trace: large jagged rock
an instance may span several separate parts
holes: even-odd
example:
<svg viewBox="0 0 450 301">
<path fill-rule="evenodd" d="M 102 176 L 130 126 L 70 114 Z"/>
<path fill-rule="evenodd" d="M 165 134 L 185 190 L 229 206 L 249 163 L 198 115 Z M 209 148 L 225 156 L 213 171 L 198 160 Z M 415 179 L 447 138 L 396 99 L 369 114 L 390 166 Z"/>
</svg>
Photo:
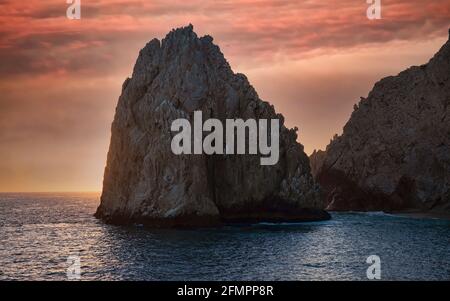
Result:
<svg viewBox="0 0 450 301">
<path fill-rule="evenodd" d="M 310 173 L 309 160 L 303 150 L 303 146 L 296 142 L 297 135 L 295 130 L 280 126 L 280 158 L 277 164 L 272 166 L 260 166 L 260 155 L 174 155 L 171 150 L 171 140 L 174 134 L 170 129 L 172 121 L 178 118 L 193 119 L 193 111 L 199 110 L 203 111 L 203 119 L 216 118 L 224 122 L 228 118 L 280 119 L 284 123 L 283 117 L 275 112 L 273 106 L 260 100 L 257 94 L 244 75 L 235 74 L 210 36 L 198 38 L 191 25 L 170 32 L 162 42 L 156 39 L 148 43 L 140 52 L 131 77 L 124 82 L 112 127 L 112 134 L 105 172 L 101 202 L 95 216 L 114 223 L 131 222 L 145 223 L 154 226 L 191 226 L 214 225 L 226 221 L 256 221 L 313 220 L 330 218 L 323 208 L 318 189 Z"/>
<path fill-rule="evenodd" d="M 378 210 L 391 211 L 413 209 L 424 211 L 450 212 L 450 44 L 448 40 L 435 56 L 425 65 L 412 67 L 394 77 L 387 77 L 377 83 L 366 99 L 361 99 L 344 128 L 343 134 L 333 139 L 324 152 L 316 152 L 310 157 L 314 175 L 323 188 L 329 210 Z"/>
</svg>

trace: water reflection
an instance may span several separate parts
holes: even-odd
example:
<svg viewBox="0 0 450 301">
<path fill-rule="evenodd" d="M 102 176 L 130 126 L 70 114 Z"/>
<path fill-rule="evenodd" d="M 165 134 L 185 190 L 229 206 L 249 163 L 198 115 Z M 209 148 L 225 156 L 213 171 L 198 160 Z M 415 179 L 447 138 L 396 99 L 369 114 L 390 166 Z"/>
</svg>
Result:
<svg viewBox="0 0 450 301">
<path fill-rule="evenodd" d="M 81 258 L 82 279 L 143 280 L 276 280 L 365 279 L 366 258 L 374 253 L 381 257 L 383 279 L 450 279 L 450 222 L 445 220 L 415 219 L 378 214 L 334 214 L 332 220 L 324 222 L 279 225 L 267 224 L 232 226 L 213 229 L 192 230 L 152 230 L 139 226 L 121 227 L 103 224 L 91 216 L 97 205 L 98 195 L 0 195 L 0 279 L 66 279 L 67 256 L 76 254 Z"/>
</svg>

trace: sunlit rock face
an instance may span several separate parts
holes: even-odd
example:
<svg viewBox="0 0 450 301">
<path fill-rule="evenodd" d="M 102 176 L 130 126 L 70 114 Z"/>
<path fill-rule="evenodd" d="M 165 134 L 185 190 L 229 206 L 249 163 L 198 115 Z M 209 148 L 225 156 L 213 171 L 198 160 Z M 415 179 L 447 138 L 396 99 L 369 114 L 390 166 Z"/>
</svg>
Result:
<svg viewBox="0 0 450 301">
<path fill-rule="evenodd" d="M 412 67 L 395 76 L 384 78 L 376 84 L 366 99 L 362 99 L 355 109 L 345 127 L 342 135 L 333 139 L 324 152 L 316 152 L 310 157 L 314 175 L 323 188 L 329 210 L 397 210 L 414 209 L 450 212 L 450 42 L 448 41 L 426 65 Z"/>
<path fill-rule="evenodd" d="M 149 42 L 140 52 L 131 77 L 124 82 L 112 127 L 112 133 L 104 179 L 101 201 L 96 216 L 112 223 L 135 222 L 156 226 L 194 226 L 213 225 L 231 221 L 263 221 L 314 220 L 330 218 L 328 214 L 320 209 L 324 207 L 310 172 L 309 161 L 297 139 L 296 130 L 286 128 L 283 124 L 284 120 L 269 103 L 262 101 L 243 74 L 235 74 L 210 36 L 198 38 L 192 27 L 188 26 L 170 32 L 161 42 L 156 39 Z M 260 155 L 174 155 L 171 150 L 171 140 L 176 133 L 171 132 L 172 121 L 179 118 L 193 119 L 193 111 L 202 111 L 203 119 L 216 118 L 225 123 L 225 119 L 280 119 L 280 155 L 278 163 L 272 166 L 260 166 Z"/>
</svg>

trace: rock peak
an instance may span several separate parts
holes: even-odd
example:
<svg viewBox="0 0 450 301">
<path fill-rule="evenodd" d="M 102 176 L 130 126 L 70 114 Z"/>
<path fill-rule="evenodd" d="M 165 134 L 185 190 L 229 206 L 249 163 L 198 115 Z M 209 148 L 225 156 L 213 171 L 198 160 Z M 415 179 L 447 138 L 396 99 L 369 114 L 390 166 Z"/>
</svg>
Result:
<svg viewBox="0 0 450 301">
<path fill-rule="evenodd" d="M 117 106 L 112 128 L 111 140 L 105 172 L 101 204 L 95 216 L 111 222 L 136 222 L 158 226 L 208 225 L 224 221 L 253 221 L 313 220 L 330 218 L 327 213 L 319 209 L 323 207 L 318 189 L 310 172 L 308 158 L 297 141 L 295 131 L 287 129 L 283 123 L 284 119 L 270 104 L 261 100 L 245 76 L 233 72 L 217 45 L 213 45 L 211 36 L 198 38 L 191 25 L 171 31 L 162 41 L 152 40 L 140 52 L 131 78 L 126 80 Z M 250 155 L 175 155 L 171 150 L 171 140 L 174 134 L 171 130 L 171 123 L 180 117 L 193 121 L 194 111 L 201 111 L 204 118 L 227 119 L 280 119 L 279 146 L 280 158 L 277 165 L 260 167 L 260 156 Z"/>
<path fill-rule="evenodd" d="M 189 24 L 189 25 L 177 28 L 173 28 L 166 36 L 166 38 L 173 37 L 178 38 L 184 36 L 191 36 L 193 33 L 196 37 L 195 31 L 194 33 L 194 28 L 192 24 Z"/>
</svg>

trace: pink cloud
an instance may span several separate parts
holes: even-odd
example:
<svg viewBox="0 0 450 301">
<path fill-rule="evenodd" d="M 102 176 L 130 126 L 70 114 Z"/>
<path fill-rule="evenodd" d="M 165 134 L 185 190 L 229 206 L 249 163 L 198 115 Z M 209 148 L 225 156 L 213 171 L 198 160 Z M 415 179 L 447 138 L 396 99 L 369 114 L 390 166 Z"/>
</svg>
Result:
<svg viewBox="0 0 450 301">
<path fill-rule="evenodd" d="M 421 63 L 437 49 L 430 49 L 414 56 L 421 48 L 416 44 L 432 41 L 429 45 L 436 46 L 436 38 L 445 38 L 450 24 L 450 6 L 447 0 L 422 1 L 383 0 L 382 20 L 370 21 L 366 18 L 367 5 L 364 0 L 279 1 L 259 0 L 172 1 L 104 0 L 94 1 L 82 0 L 82 20 L 69 20 L 65 17 L 67 5 L 64 0 L 0 0 L 0 126 L 0 190 L 42 187 L 42 183 L 30 175 L 37 175 L 48 182 L 54 181 L 61 187 L 86 187 L 86 182 L 78 183 L 66 170 L 71 170 L 73 175 L 100 183 L 109 137 L 109 128 L 122 81 L 130 73 L 139 50 L 154 37 L 162 38 L 170 29 L 192 23 L 198 35 L 211 34 L 235 70 L 246 73 L 262 97 L 271 102 L 284 114 L 288 125 L 300 127 L 300 138 L 308 151 L 316 147 L 323 147 L 333 133 L 339 132 L 359 96 L 368 92 L 374 81 L 382 76 L 394 73 L 415 62 Z M 398 43 L 411 45 L 409 52 L 396 55 Z M 357 61 L 353 56 L 365 51 L 370 52 L 368 65 L 362 56 Z M 11 176 L 19 171 L 21 184 L 14 186 Z M 367 70 L 355 70 L 355 65 L 365 65 Z M 297 67 L 291 67 L 297 62 L 303 62 Z M 336 63 L 343 63 L 338 69 Z"/>
<path fill-rule="evenodd" d="M 237 62 L 251 59 L 257 62 L 271 60 L 276 54 L 296 59 L 306 52 L 321 49 L 343 49 L 397 40 L 420 40 L 441 35 L 450 25 L 450 6 L 447 0 L 437 0 L 430 3 L 421 0 L 403 1 L 382 1 L 383 20 L 377 21 L 367 20 L 365 13 L 368 5 L 363 1 L 342 0 L 338 1 L 270 1 L 266 0 L 216 1 L 165 1 L 161 0 L 147 1 L 103 0 L 94 2 L 82 1 L 82 18 L 79 22 L 65 19 L 66 3 L 59 1 L 4 1 L 1 5 L 0 29 L 2 57 L 7 58 L 9 52 L 22 52 L 29 42 L 38 55 L 37 59 L 46 54 L 38 53 L 40 49 L 46 50 L 50 47 L 61 47 L 68 51 L 74 51 L 74 45 L 84 48 L 91 47 L 93 52 L 98 51 L 96 44 L 108 43 L 111 48 L 122 46 L 127 51 L 127 45 L 139 42 L 143 45 L 154 36 L 162 37 L 164 33 L 175 27 L 192 23 L 201 34 L 210 33 L 230 53 Z M 94 69 L 98 67 L 88 63 Z M 101 51 L 108 51 L 108 46 Z"/>
</svg>

